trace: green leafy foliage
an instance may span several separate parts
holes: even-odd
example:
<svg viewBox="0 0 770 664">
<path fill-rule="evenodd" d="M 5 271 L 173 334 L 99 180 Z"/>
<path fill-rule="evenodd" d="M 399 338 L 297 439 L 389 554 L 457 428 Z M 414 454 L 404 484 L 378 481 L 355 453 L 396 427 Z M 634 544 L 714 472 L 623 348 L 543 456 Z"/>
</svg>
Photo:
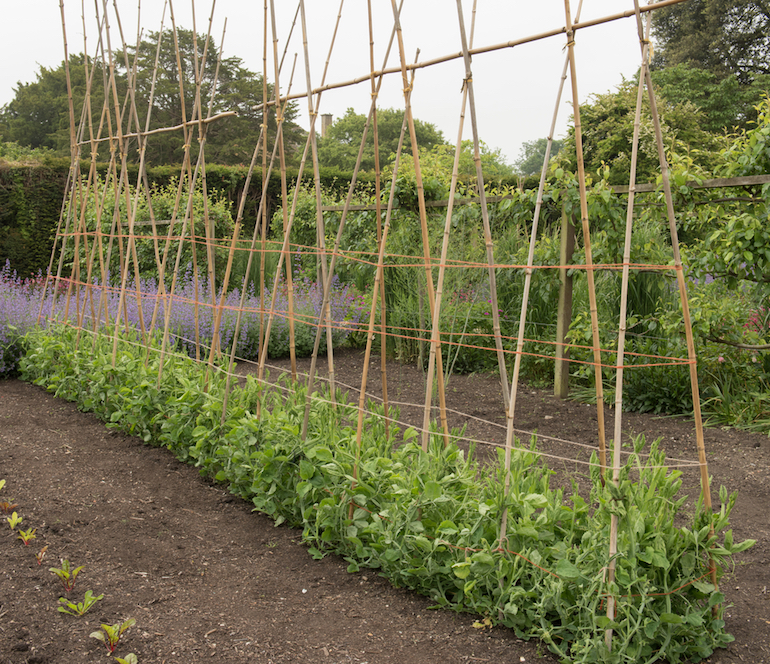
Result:
<svg viewBox="0 0 770 664">
<path fill-rule="evenodd" d="M 103 599 L 104 595 L 94 596 L 91 590 L 87 590 L 85 593 L 83 602 L 73 602 L 64 597 L 59 598 L 60 605 L 57 611 L 77 616 L 82 616 L 86 613 L 99 601 Z"/>
<path fill-rule="evenodd" d="M 349 172 L 354 170 L 367 119 L 366 115 L 356 113 L 353 108 L 348 108 L 345 114 L 332 123 L 324 137 L 318 139 L 318 157 L 321 165 Z M 394 109 L 378 109 L 377 115 L 380 168 L 392 162 L 397 150 L 405 111 Z M 428 149 L 445 142 L 442 133 L 433 124 L 414 119 L 418 147 Z M 375 167 L 374 153 L 373 129 L 370 125 L 367 134 L 367 140 L 361 164 L 361 171 L 373 171 Z M 403 152 L 411 154 L 411 149 L 407 135 Z"/>
<path fill-rule="evenodd" d="M 102 642 L 105 646 L 109 653 L 113 653 L 120 641 L 125 631 L 136 624 L 136 619 L 131 618 L 114 624 L 102 624 L 99 631 L 92 632 L 89 636 Z"/>
<path fill-rule="evenodd" d="M 35 535 L 37 528 L 26 531 L 19 529 L 18 534 L 18 538 L 23 542 L 25 546 L 28 546 L 31 540 L 36 539 L 36 535 Z"/>
<path fill-rule="evenodd" d="M 223 376 L 209 375 L 206 393 L 201 388 L 207 370 L 185 358 L 170 358 L 158 385 L 144 376 L 144 353 L 123 342 L 114 368 L 108 353 L 75 353 L 76 337 L 72 330 L 31 334 L 24 376 L 96 411 L 113 426 L 150 433 L 149 442 L 164 445 L 279 522 L 300 528 L 314 558 L 336 553 L 347 560 L 350 572 L 374 568 L 397 585 L 429 595 L 434 605 L 473 613 L 512 629 L 522 638 L 540 638 L 563 662 L 637 662 L 663 656 L 673 663 L 704 658 L 730 641 L 722 617 L 724 597 L 711 583 L 703 552 L 710 551 L 720 571 L 753 541 L 735 542 L 728 528 L 735 497 L 720 491 L 721 510 L 710 514 L 699 502 L 691 513 L 683 513 L 680 471 L 669 471 L 657 444 L 638 439 L 617 483 L 602 484 L 595 458 L 592 462 L 590 496 L 550 486 L 550 471 L 533 448 L 518 444 L 512 455 L 509 492 L 504 491 L 505 468 L 502 450 L 496 463 L 480 465 L 454 445 L 446 446 L 434 427 L 427 454 L 415 443 L 416 432 L 392 427 L 386 436 L 383 417 L 375 406 L 366 414 L 360 446 L 349 422 L 356 419 L 356 407 L 339 394 L 336 409 L 326 400 L 312 400 L 307 439 L 300 437 L 306 394 L 300 385 L 289 391 L 262 387 L 248 379 L 244 389 L 236 388 L 222 419 Z M 616 580 L 605 579 L 612 514 L 620 519 Z M 618 599 L 618 612 L 612 622 L 601 615 L 609 595 Z M 139 412 L 141 421 L 129 420 L 124 385 L 133 385 L 130 412 Z M 604 629 L 614 630 L 612 655 L 604 645 Z M 502 511 L 507 511 L 507 530 L 500 533 Z M 59 609 L 76 613 L 80 606 L 67 604 Z M 92 342 L 97 348 L 112 341 L 98 338 Z"/>
<path fill-rule="evenodd" d="M 49 571 L 56 575 L 59 579 L 65 591 L 68 592 L 73 589 L 78 575 L 84 568 L 84 566 L 73 568 L 71 566 L 69 559 L 62 559 L 60 568 L 50 567 Z"/>
<path fill-rule="evenodd" d="M 580 106 L 584 160 L 586 173 L 599 173 L 605 165 L 610 168 L 609 184 L 628 184 L 637 94 L 637 85 L 632 81 L 625 81 L 618 86 L 616 91 L 593 95 L 590 102 Z M 723 135 L 710 133 L 703 128 L 704 118 L 703 112 L 689 100 L 670 102 L 658 94 L 657 101 L 664 144 L 669 160 L 674 154 L 691 156 L 700 166 L 711 167 L 716 163 L 715 154 L 727 143 Z M 654 182 L 660 170 L 653 123 L 646 105 L 642 112 L 636 175 L 636 182 Z M 567 170 L 576 171 L 574 128 L 570 128 L 565 144 L 556 161 Z"/>
<path fill-rule="evenodd" d="M 118 664 L 138 664 L 138 657 L 133 653 L 128 653 L 125 658 L 117 657 L 114 658 Z"/>
<path fill-rule="evenodd" d="M 139 272 L 143 278 L 158 278 L 160 271 L 159 265 L 165 263 L 166 275 L 172 274 L 177 264 L 183 269 L 195 260 L 202 274 L 206 274 L 208 266 L 220 280 L 226 269 L 227 248 L 215 245 L 209 253 L 204 243 L 192 243 L 189 238 L 193 232 L 196 238 L 207 238 L 206 224 L 213 238 L 231 238 L 234 226 L 229 204 L 217 190 L 208 190 L 205 197 L 200 180 L 193 192 L 186 178 L 181 181 L 173 180 L 163 187 L 153 187 L 148 196 L 144 190 L 131 188 L 118 187 L 112 178 L 104 182 L 98 181 L 90 190 L 86 200 L 76 202 L 79 208 L 84 205 L 83 220 L 86 231 L 91 234 L 91 242 L 78 241 L 79 269 L 85 273 L 95 232 L 100 231 L 104 236 L 105 268 L 114 282 L 121 275 L 126 253 L 125 240 L 119 245 L 113 238 L 115 233 L 128 234 L 129 205 L 136 212 L 134 231 L 136 237 L 134 241 Z M 173 217 L 178 195 L 185 201 L 191 198 L 190 211 L 180 254 L 178 239 L 166 243 L 165 236 L 169 231 L 168 223 Z M 69 271 L 74 270 L 75 249 L 77 233 L 72 230 L 63 237 L 65 265 Z M 173 235 L 177 238 L 181 235 L 185 216 L 183 208 L 176 216 Z M 124 268 L 134 274 L 133 257 L 129 255 L 129 265 Z M 152 220 L 164 222 L 153 233 Z M 97 273 L 99 266 L 96 261 L 93 269 L 95 277 L 102 278 Z"/>
<path fill-rule="evenodd" d="M 694 0 L 684 5 L 669 6 L 653 13 L 653 31 L 657 44 L 655 65 L 667 67 L 682 63 L 708 71 L 720 77 L 733 74 L 744 84 L 761 74 L 770 74 L 770 13 L 766 4 L 753 0 Z"/>
<path fill-rule="evenodd" d="M 24 519 L 21 517 L 14 511 L 11 516 L 6 519 L 11 529 L 14 530 L 17 526 L 21 524 Z"/>
<path fill-rule="evenodd" d="M 521 148 L 518 159 L 514 162 L 514 166 L 518 173 L 525 175 L 539 175 L 542 169 L 545 155 L 548 144 L 548 138 L 540 138 L 530 141 L 524 141 Z M 552 158 L 557 156 L 563 146 L 563 141 L 559 140 L 554 140 L 551 147 L 550 156 Z"/>
</svg>

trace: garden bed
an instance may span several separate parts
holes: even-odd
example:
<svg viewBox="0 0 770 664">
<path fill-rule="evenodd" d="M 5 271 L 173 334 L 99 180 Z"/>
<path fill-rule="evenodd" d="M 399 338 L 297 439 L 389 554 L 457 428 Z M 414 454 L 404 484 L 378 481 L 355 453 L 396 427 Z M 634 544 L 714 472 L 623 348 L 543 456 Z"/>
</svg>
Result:
<svg viewBox="0 0 770 664">
<path fill-rule="evenodd" d="M 249 662 L 420 662 L 529 661 L 542 652 L 546 661 L 556 661 L 542 645 L 520 642 L 510 630 L 475 628 L 473 615 L 429 611 L 430 600 L 389 586 L 374 570 L 347 575 L 345 562 L 332 556 L 315 562 L 300 543 L 300 534 L 250 512 L 250 505 L 200 478 L 195 468 L 179 463 L 168 451 L 144 446 L 139 440 L 106 430 L 101 422 L 36 387 L 16 381 L 0 382 L 0 476 L 8 481 L 0 500 L 14 498 L 25 527 L 38 527 L 37 537 L 27 549 L 6 530 L 0 541 L 5 569 L 0 581 L 0 662 L 104 661 L 104 646 L 87 636 L 102 622 L 137 619 L 115 654 L 137 653 L 140 663 L 174 661 Z M 731 520 L 736 540 L 755 538 L 758 544 L 740 555 L 738 566 L 722 585 L 728 601 L 727 628 L 737 641 L 709 658 L 714 662 L 770 662 L 770 597 L 767 593 L 770 544 L 767 510 L 770 503 L 770 441 L 766 436 L 731 430 L 706 429 L 706 443 L 713 482 L 739 492 Z M 526 388 L 517 399 L 517 426 L 560 438 L 592 444 L 596 439 L 595 407 L 557 400 L 547 392 Z M 695 458 L 693 424 L 683 419 L 625 415 L 625 430 L 658 438 L 669 457 Z M 477 375 L 451 377 L 451 407 L 493 421 L 502 413 L 497 379 Z M 60 557 L 84 565 L 76 596 L 89 589 L 105 598 L 82 619 L 57 613 L 60 585 L 47 568 L 58 564 Z M 422 374 L 412 367 L 392 365 L 388 375 L 391 400 L 422 402 Z M 335 355 L 336 379 L 354 385 L 360 378 L 364 354 L 347 350 Z M 470 435 L 502 443 L 504 430 L 470 420 Z M 685 494 L 697 495 L 697 473 L 684 475 Z M 33 554 L 48 544 L 47 558 L 38 567 Z M 549 464 L 565 476 L 573 470 L 567 462 Z M 559 443 L 550 443 L 542 450 L 564 457 Z M 412 416 L 402 407 L 402 417 Z"/>
</svg>

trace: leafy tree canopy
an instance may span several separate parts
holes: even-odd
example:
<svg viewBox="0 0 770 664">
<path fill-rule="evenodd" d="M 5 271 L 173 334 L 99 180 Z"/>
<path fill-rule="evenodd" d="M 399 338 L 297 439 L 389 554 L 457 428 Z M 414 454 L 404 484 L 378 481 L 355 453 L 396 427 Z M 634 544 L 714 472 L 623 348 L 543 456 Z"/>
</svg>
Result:
<svg viewBox="0 0 770 664">
<path fill-rule="evenodd" d="M 206 44 L 206 36 L 193 34 L 191 30 L 177 29 L 176 39 L 180 55 L 180 69 L 177 65 L 174 31 L 167 29 L 162 33 L 157 77 L 150 119 L 150 128 L 176 126 L 195 117 L 205 117 L 228 111 L 236 111 L 238 116 L 219 119 L 208 126 L 206 137 L 206 161 L 225 164 L 249 163 L 258 139 L 263 111 L 253 108 L 263 103 L 263 77 L 245 68 L 241 59 L 236 57 L 220 58 L 212 39 Z M 138 51 L 138 74 L 135 87 L 141 125 L 144 126 L 149 104 L 158 38 L 158 32 L 150 32 L 147 40 L 141 42 Z M 147 158 L 152 163 L 180 163 L 184 148 L 184 135 L 179 131 L 152 136 L 148 141 Z M 284 114 L 283 135 L 289 161 L 294 162 L 297 145 L 304 144 L 304 132 L 294 121 L 298 112 L 297 104 L 288 104 Z M 268 149 L 270 152 L 277 131 L 275 109 L 268 113 Z M 199 111 L 196 111 L 196 62 L 200 77 Z M 268 84 L 268 99 L 273 97 L 273 86 Z M 133 50 L 129 54 L 129 65 L 133 62 Z M 212 101 L 211 94 L 216 84 L 216 92 Z M 194 137 L 199 135 L 195 128 Z"/>
<path fill-rule="evenodd" d="M 424 191 L 427 200 L 439 200 L 448 198 L 450 189 L 455 157 L 455 148 L 447 144 L 438 144 L 429 149 L 420 147 L 420 168 L 423 181 Z M 485 143 L 480 142 L 480 157 L 485 184 L 489 184 L 515 175 L 513 168 L 505 162 L 500 150 L 492 150 Z M 477 190 L 476 167 L 474 159 L 473 141 L 465 139 L 462 143 L 458 169 L 459 188 L 457 192 L 461 195 L 471 194 L 471 190 Z M 401 159 L 399 166 L 398 183 L 400 203 L 417 205 L 416 179 L 413 159 Z"/>
<path fill-rule="evenodd" d="M 515 170 L 521 175 L 525 176 L 539 174 L 541 171 L 548 143 L 546 136 L 532 141 L 525 141 L 522 146 L 518 158 L 514 163 Z M 550 158 L 556 157 L 563 145 L 563 140 L 553 140 L 550 154 Z"/>
<path fill-rule="evenodd" d="M 17 84 L 14 99 L 0 109 L 0 132 L 5 140 L 34 148 L 48 148 L 62 155 L 69 155 L 70 143 L 70 123 L 65 64 L 63 60 L 57 68 L 40 67 L 35 82 Z M 101 109 L 103 102 L 102 70 L 98 62 L 94 65 L 81 54 L 70 55 L 69 65 L 76 121 L 80 119 L 89 79 L 93 80 L 91 100 L 92 109 Z M 119 93 L 124 93 L 125 86 L 121 80 L 118 85 Z M 99 119 L 97 115 L 96 121 L 97 127 Z M 89 72 L 87 77 L 86 64 Z"/>
<path fill-rule="evenodd" d="M 651 72 L 654 85 L 659 86 L 660 94 L 671 104 L 690 102 L 698 108 L 703 114 L 701 126 L 706 131 L 720 133 L 724 131 L 731 133 L 737 128 L 744 129 L 753 125 L 757 118 L 757 106 L 770 87 L 770 75 L 764 74 L 755 76 L 749 85 L 742 85 L 734 73 L 721 78 L 712 71 L 695 67 L 681 63 Z"/>
<path fill-rule="evenodd" d="M 710 71 L 720 79 L 734 74 L 742 85 L 747 85 L 759 74 L 770 74 L 770 4 L 765 0 L 690 0 L 657 10 L 653 14 L 653 32 L 657 45 L 654 64 L 658 68 L 684 64 Z"/>
<path fill-rule="evenodd" d="M 594 173 L 610 167 L 609 184 L 623 184 L 629 181 L 637 90 L 637 86 L 631 81 L 624 81 L 615 92 L 593 95 L 590 101 L 580 107 L 585 168 L 587 172 Z M 705 114 L 690 101 L 672 102 L 656 94 L 665 148 L 670 159 L 672 155 L 689 156 L 695 166 L 711 170 L 718 158 L 718 152 L 727 144 L 726 136 L 710 133 L 703 128 Z M 652 119 L 645 103 L 641 117 L 640 138 L 636 176 L 636 182 L 655 181 L 660 170 Z M 574 125 L 557 160 L 565 170 L 576 171 Z"/>
<path fill-rule="evenodd" d="M 356 113 L 352 108 L 348 108 L 345 115 L 335 121 L 331 126 L 324 137 L 318 140 L 319 161 L 322 166 L 335 167 L 342 171 L 353 172 L 367 119 L 366 115 Z M 380 109 L 377 113 L 377 119 L 380 165 L 382 167 L 392 162 L 398 147 L 398 143 L 405 111 L 393 109 Z M 414 123 L 418 146 L 430 150 L 435 146 L 444 143 L 443 133 L 432 124 L 415 119 Z M 373 171 L 375 167 L 373 131 L 370 125 L 367 136 L 360 170 Z M 404 141 L 403 152 L 411 154 L 411 148 L 407 134 Z"/>
<path fill-rule="evenodd" d="M 206 158 L 209 163 L 234 164 L 249 162 L 258 139 L 262 122 L 262 111 L 253 108 L 262 104 L 263 90 L 262 77 L 245 68 L 240 57 L 222 58 L 218 64 L 219 53 L 213 42 L 189 30 L 177 29 L 181 74 L 178 70 L 173 30 L 163 30 L 149 128 L 154 129 L 179 125 L 196 117 L 196 54 L 198 70 L 203 72 L 200 82 L 200 106 L 203 118 L 208 115 L 212 89 L 216 88 L 210 111 L 212 115 L 227 111 L 237 111 L 237 116 L 223 118 L 209 124 L 206 136 Z M 34 83 L 18 83 L 15 98 L 0 110 L 0 131 L 5 139 L 25 146 L 50 148 L 61 154 L 69 154 L 70 131 L 65 68 L 63 63 L 55 69 L 41 68 Z M 89 123 L 83 109 L 89 73 L 94 69 L 91 97 L 92 124 L 95 136 L 102 121 L 101 137 L 107 135 L 107 118 L 103 117 L 105 80 L 107 84 L 110 122 L 115 133 L 117 118 L 121 117 L 124 134 L 136 131 L 137 121 L 126 104 L 127 79 L 134 69 L 135 49 L 129 47 L 127 54 L 115 53 L 117 97 L 121 108 L 116 112 L 111 88 L 100 61 L 85 58 L 82 54 L 70 56 L 70 75 L 72 84 L 76 123 Z M 144 129 L 148 112 L 159 33 L 152 33 L 139 44 L 136 66 L 135 99 L 139 128 Z M 181 163 L 186 138 L 181 130 L 151 135 L 147 140 L 146 157 L 149 164 Z M 304 144 L 304 132 L 294 121 L 298 113 L 296 104 L 289 104 L 286 109 L 283 130 L 289 164 L 296 160 L 297 146 Z M 271 151 L 276 132 L 275 110 L 268 113 L 268 150 Z M 138 159 L 136 141 L 129 143 L 129 159 Z M 196 127 L 191 134 L 193 151 L 199 134 Z M 109 154 L 104 144 L 100 150 L 100 158 L 105 159 Z M 268 97 L 272 99 L 273 87 L 268 84 Z M 87 129 L 82 138 L 90 138 Z"/>
</svg>

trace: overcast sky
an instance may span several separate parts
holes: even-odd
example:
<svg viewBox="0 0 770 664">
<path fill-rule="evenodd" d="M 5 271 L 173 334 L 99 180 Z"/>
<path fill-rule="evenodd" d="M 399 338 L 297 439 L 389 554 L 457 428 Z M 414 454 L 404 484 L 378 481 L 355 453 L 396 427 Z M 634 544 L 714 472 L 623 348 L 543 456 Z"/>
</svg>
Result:
<svg viewBox="0 0 770 664">
<path fill-rule="evenodd" d="M 547 135 L 564 60 L 565 37 L 561 35 L 474 57 L 473 74 L 480 136 L 491 148 L 499 148 L 510 163 L 517 158 L 523 142 Z M 34 82 L 39 66 L 56 67 L 64 58 L 60 4 L 55 0 L 0 0 L 0 106 L 12 100 L 17 82 Z M 579 31 L 575 40 L 580 100 L 612 89 L 639 69 L 640 49 L 633 17 Z M 565 21 L 564 0 L 478 0 L 474 47 L 500 44 L 562 27 Z M 406 57 L 410 63 L 420 48 L 420 62 L 461 51 L 456 0 L 405 0 L 401 19 Z M 418 70 L 412 98 L 415 117 L 435 124 L 452 144 L 456 141 L 464 68 L 461 58 L 444 64 Z M 263 2 L 259 0 L 216 0 L 211 34 L 219 45 L 225 20 L 224 55 L 240 57 L 249 70 L 262 71 Z M 365 0 L 347 0 L 342 6 L 342 18 L 325 82 L 345 82 L 369 73 L 369 34 Z M 341 0 L 306 0 L 307 32 L 312 87 L 319 86 Z M 356 86 L 324 92 L 319 112 L 340 117 L 349 106 L 365 114 L 371 101 L 368 81 Z M 390 0 L 371 0 L 375 17 L 375 64 L 380 69 L 394 20 Z M 81 0 L 63 0 L 69 53 L 85 50 Z M 281 88 L 285 91 L 294 53 L 299 54 L 292 93 L 306 90 L 301 26 L 297 25 L 289 45 L 287 62 L 281 75 Z M 581 21 L 611 15 L 633 8 L 632 0 L 584 0 Z M 297 4 L 296 0 L 275 0 L 279 51 L 283 51 Z M 137 33 L 137 0 L 116 0 L 126 40 L 133 44 Z M 387 76 L 379 98 L 381 107 L 404 107 L 400 75 Z M 164 0 L 144 0 L 141 4 L 141 27 L 146 32 L 160 28 Z M 85 0 L 87 49 L 92 55 L 97 41 L 94 0 Z M 192 28 L 192 0 L 175 0 L 174 11 L 177 26 Z M 194 2 L 197 32 L 206 33 L 211 13 L 211 0 Z M 566 133 L 571 94 L 567 87 L 556 135 Z M 119 43 L 113 1 L 109 1 L 113 48 Z M 300 100 L 300 125 L 308 126 L 307 101 Z M 466 27 L 469 31 L 472 0 L 463 0 Z M 398 66 L 398 49 L 394 48 L 387 66 Z M 470 137 L 470 123 L 466 121 L 466 137 Z M 575 14 L 578 0 L 573 0 L 571 10 Z M 268 79 L 273 80 L 271 58 Z"/>
</svg>

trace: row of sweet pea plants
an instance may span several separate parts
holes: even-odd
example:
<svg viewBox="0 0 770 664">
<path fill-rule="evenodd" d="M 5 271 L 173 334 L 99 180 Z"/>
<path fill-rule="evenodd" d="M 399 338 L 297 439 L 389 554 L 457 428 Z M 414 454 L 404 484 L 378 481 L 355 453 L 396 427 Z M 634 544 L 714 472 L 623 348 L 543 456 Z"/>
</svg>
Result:
<svg viewBox="0 0 770 664">
<path fill-rule="evenodd" d="M 731 640 L 722 618 L 724 597 L 709 580 L 706 550 L 710 550 L 720 570 L 753 541 L 735 543 L 727 526 L 735 498 L 720 490 L 721 511 L 709 515 L 698 502 L 680 527 L 673 524 L 686 499 L 679 496 L 680 471 L 669 471 L 658 445 L 639 439 L 618 483 L 603 486 L 594 459 L 589 496 L 580 496 L 576 483 L 568 490 L 551 487 L 551 473 L 532 446 L 521 446 L 513 453 L 509 492 L 505 491 L 504 459 L 482 464 L 454 444 L 445 448 L 440 436 L 434 436 L 428 453 L 415 443 L 416 432 L 391 427 L 388 434 L 375 406 L 367 413 L 362 444 L 356 445 L 356 408 L 340 397 L 336 406 L 323 399 L 313 399 L 306 439 L 300 437 L 306 395 L 302 385 L 260 385 L 250 377 L 231 396 L 223 419 L 225 379 L 183 355 L 168 358 L 158 381 L 158 358 L 124 341 L 113 364 L 111 338 L 82 336 L 78 349 L 74 330 L 32 332 L 22 366 L 23 376 L 94 412 L 112 426 L 169 449 L 180 459 L 192 463 L 275 520 L 301 529 L 311 555 L 318 558 L 334 552 L 347 560 L 351 573 L 363 568 L 375 568 L 397 586 L 409 587 L 430 597 L 436 606 L 476 613 L 487 624 L 507 625 L 521 638 L 539 638 L 564 662 L 642 662 L 665 658 L 672 662 L 703 659 Z M 620 522 L 615 581 L 605 580 L 612 513 Z M 609 596 L 616 597 L 618 609 L 613 621 L 604 615 Z M 611 652 L 605 644 L 605 630 L 614 632 Z M 506 531 L 501 533 L 501 515 L 508 510 Z"/>
</svg>

